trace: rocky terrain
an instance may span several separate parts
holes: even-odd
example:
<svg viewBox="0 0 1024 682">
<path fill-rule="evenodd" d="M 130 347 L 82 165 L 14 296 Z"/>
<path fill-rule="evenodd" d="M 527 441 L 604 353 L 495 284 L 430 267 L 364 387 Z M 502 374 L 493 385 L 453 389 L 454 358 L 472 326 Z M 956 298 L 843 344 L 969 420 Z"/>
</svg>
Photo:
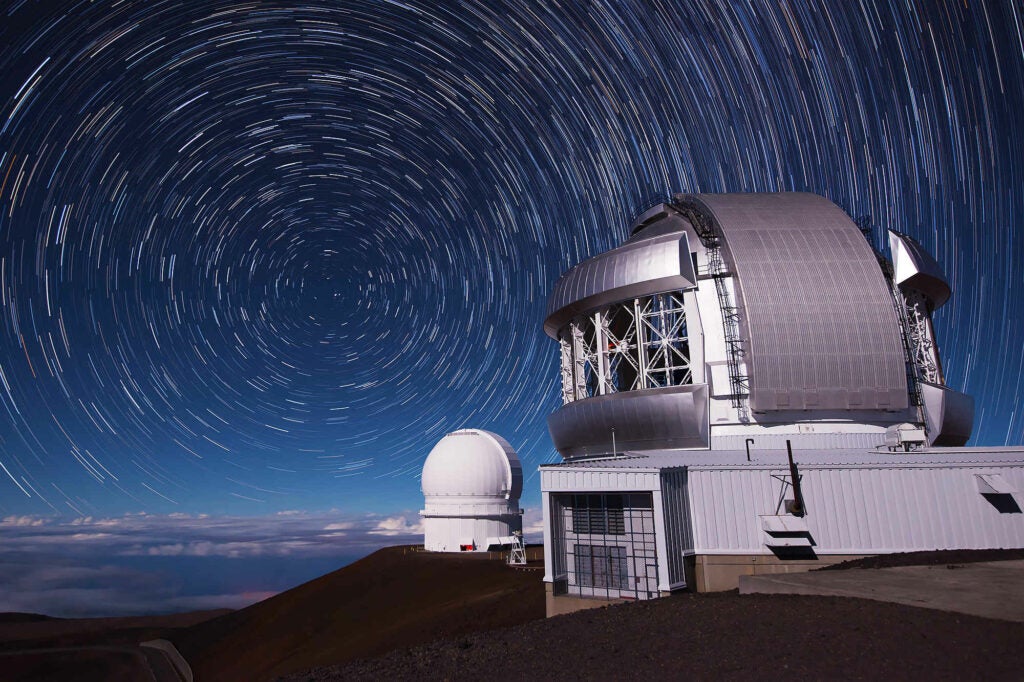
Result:
<svg viewBox="0 0 1024 682">
<path fill-rule="evenodd" d="M 148 671 L 136 648 L 138 642 L 159 637 L 173 640 L 192 666 L 197 682 L 210 680 L 507 679 L 737 678 L 791 676 L 803 679 L 840 678 L 1021 679 L 1024 668 L 1024 625 L 873 601 L 827 597 L 686 593 L 659 600 L 604 607 L 545 620 L 540 548 L 532 548 L 530 568 L 509 569 L 498 556 L 429 554 L 410 547 L 393 547 L 242 610 L 139 618 L 57 619 L 31 614 L 0 614 L 0 680 L 147 680 Z M 1024 558 L 1024 550 L 926 552 L 861 559 L 828 570 L 915 565 L 957 565 L 966 562 Z"/>
<path fill-rule="evenodd" d="M 744 595 L 732 592 L 713 594 L 682 594 L 661 600 L 624 604 L 570 614 L 501 630 L 447 638 L 423 646 L 396 650 L 382 657 L 315 670 L 286 678 L 289 682 L 341 680 L 550 680 L 679 679 L 951 679 L 1020 680 L 1024 669 L 1024 625 L 861 599 L 780 595 Z"/>
</svg>

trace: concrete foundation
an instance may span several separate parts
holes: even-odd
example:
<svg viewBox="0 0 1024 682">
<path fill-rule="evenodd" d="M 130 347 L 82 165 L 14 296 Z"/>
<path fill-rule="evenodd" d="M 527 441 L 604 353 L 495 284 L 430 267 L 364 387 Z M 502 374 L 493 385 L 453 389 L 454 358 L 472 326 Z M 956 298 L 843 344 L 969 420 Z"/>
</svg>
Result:
<svg viewBox="0 0 1024 682">
<path fill-rule="evenodd" d="M 811 574 L 742 577 L 740 581 L 740 594 L 792 594 L 851 597 L 876 600 L 1024 623 L 1024 560 L 1008 560 L 992 562 L 899 567 L 870 570 L 833 571 Z"/>
<path fill-rule="evenodd" d="M 620 599 L 610 599 L 562 594 L 558 595 L 554 594 L 552 583 L 545 583 L 546 618 L 583 610 L 603 607 L 613 604 L 623 603 L 630 600 Z"/>
<path fill-rule="evenodd" d="M 702 592 L 726 591 L 738 588 L 740 576 L 746 576 L 772 574 L 799 573 L 846 561 L 862 558 L 867 555 L 824 555 L 811 558 L 781 558 L 776 555 L 703 555 L 688 558 L 688 570 L 692 565 L 692 581 L 687 587 L 693 591 Z M 688 583 L 691 578 L 691 572 L 687 570 Z"/>
<path fill-rule="evenodd" d="M 862 558 L 869 555 L 827 555 L 810 558 L 789 558 L 759 554 L 755 555 L 706 555 L 686 557 L 684 566 L 687 584 L 685 590 L 700 592 L 728 591 L 739 588 L 741 576 L 757 576 L 779 574 L 802 573 L 834 564 Z M 632 600 L 617 598 L 583 597 L 576 595 L 556 594 L 553 583 L 545 583 L 546 611 L 547 617 L 626 602 Z M 657 596 L 664 597 L 672 593 L 663 591 Z"/>
</svg>

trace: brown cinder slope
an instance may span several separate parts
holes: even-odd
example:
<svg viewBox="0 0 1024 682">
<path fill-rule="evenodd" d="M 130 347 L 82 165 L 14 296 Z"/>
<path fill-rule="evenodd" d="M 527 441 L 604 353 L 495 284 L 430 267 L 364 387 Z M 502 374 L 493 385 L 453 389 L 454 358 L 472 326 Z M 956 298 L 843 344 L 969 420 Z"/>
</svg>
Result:
<svg viewBox="0 0 1024 682">
<path fill-rule="evenodd" d="M 540 570 L 513 570 L 499 560 L 477 555 L 445 555 L 416 551 L 408 547 L 385 548 L 353 564 L 247 608 L 192 627 L 171 638 L 195 671 L 197 680 L 265 680 L 296 671 L 378 655 L 391 650 L 476 631 L 509 626 L 545 617 L 544 593 Z"/>
<path fill-rule="evenodd" d="M 1022 680 L 1024 624 L 860 599 L 787 595 L 741 595 L 733 593 L 681 594 L 666 598 L 577 612 L 511 628 L 450 638 L 405 650 L 396 650 L 378 658 L 313 670 L 285 678 L 290 682 L 352 682 L 358 680 L 484 680 L 491 682 L 510 680 L 758 680 Z"/>
</svg>

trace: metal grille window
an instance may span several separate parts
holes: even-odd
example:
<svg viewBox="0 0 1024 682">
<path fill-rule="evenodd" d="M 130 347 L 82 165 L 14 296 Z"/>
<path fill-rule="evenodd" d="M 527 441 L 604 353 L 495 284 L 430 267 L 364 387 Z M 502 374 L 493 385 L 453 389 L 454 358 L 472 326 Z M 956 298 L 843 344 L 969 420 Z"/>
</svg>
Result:
<svg viewBox="0 0 1024 682">
<path fill-rule="evenodd" d="M 625 534 L 623 495 L 574 495 L 572 503 L 572 529 L 575 534 L 621 535 Z"/>
<path fill-rule="evenodd" d="M 579 586 L 603 588 L 629 589 L 626 548 L 622 546 L 606 546 L 576 545 L 575 559 L 576 563 L 576 575 Z"/>
<path fill-rule="evenodd" d="M 551 536 L 555 594 L 572 594 L 587 597 L 601 597 L 612 598 L 625 596 L 638 599 L 647 599 L 659 595 L 659 578 L 652 493 L 644 491 L 616 493 L 556 493 L 551 498 Z"/>
<path fill-rule="evenodd" d="M 609 393 L 693 384 L 683 291 L 673 291 L 617 303 L 576 318 L 560 331 L 562 393 L 563 403 Z"/>
</svg>

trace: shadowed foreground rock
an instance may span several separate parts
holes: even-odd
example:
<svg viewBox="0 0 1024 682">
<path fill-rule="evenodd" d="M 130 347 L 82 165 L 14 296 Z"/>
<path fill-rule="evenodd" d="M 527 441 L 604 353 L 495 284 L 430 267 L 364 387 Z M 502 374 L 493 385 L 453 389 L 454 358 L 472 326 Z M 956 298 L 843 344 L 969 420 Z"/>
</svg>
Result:
<svg viewBox="0 0 1024 682">
<path fill-rule="evenodd" d="M 804 679 L 960 679 L 1019 680 L 1024 666 L 1024 625 L 866 600 L 822 597 L 740 595 L 732 592 L 717 594 L 683 594 L 656 601 L 625 604 L 571 614 L 498 631 L 453 638 L 420 647 L 395 651 L 380 658 L 322 669 L 285 678 L 291 682 L 320 680 L 423 679 L 659 679 L 693 677 L 698 679 L 779 678 Z"/>
</svg>

